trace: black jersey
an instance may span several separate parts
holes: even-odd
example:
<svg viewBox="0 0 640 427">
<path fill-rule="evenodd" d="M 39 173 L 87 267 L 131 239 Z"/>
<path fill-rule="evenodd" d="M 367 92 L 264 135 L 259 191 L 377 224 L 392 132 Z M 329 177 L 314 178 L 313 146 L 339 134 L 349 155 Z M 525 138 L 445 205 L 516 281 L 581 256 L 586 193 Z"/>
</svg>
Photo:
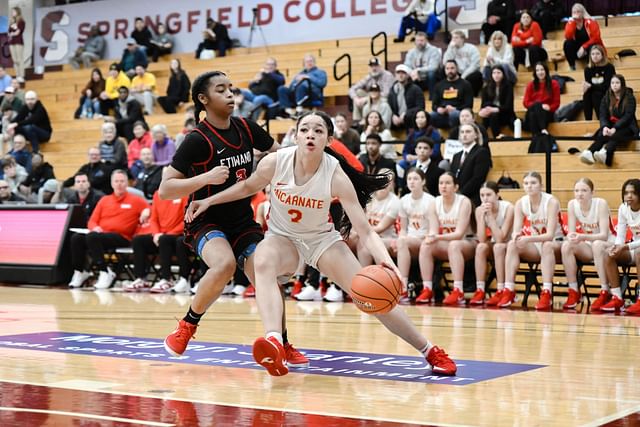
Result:
<svg viewBox="0 0 640 427">
<path fill-rule="evenodd" d="M 192 177 L 211 170 L 215 167 L 223 165 L 229 168 L 229 177 L 223 184 L 205 186 L 190 195 L 190 201 L 203 199 L 221 191 L 250 176 L 253 170 L 253 150 L 266 151 L 270 149 L 274 142 L 271 136 L 253 121 L 239 118 L 231 117 L 231 126 L 227 129 L 218 129 L 205 120 L 199 123 L 196 128 L 187 135 L 174 156 L 171 166 L 187 177 Z M 227 228 L 236 228 L 253 221 L 253 211 L 250 203 L 251 197 L 232 202 L 211 206 L 197 220 L 185 226 L 195 233 L 196 229 L 205 225 L 217 225 Z"/>
</svg>

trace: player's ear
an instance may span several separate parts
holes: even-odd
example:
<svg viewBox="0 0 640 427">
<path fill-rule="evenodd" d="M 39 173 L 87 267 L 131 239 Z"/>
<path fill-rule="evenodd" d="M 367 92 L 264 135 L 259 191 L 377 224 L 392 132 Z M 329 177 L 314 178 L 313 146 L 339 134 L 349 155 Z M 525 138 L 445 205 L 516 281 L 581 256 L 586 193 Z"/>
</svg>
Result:
<svg viewBox="0 0 640 427">
<path fill-rule="evenodd" d="M 198 96 L 198 100 L 204 105 L 206 105 L 208 102 L 208 98 L 205 94 L 201 93 L 199 93 Z"/>
</svg>

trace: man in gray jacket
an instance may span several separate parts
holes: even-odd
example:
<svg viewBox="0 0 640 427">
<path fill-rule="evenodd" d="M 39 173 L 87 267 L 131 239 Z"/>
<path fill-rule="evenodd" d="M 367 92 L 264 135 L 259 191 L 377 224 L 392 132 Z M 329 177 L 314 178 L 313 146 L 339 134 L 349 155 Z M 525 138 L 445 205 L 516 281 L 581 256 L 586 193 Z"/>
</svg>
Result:
<svg viewBox="0 0 640 427">
<path fill-rule="evenodd" d="M 98 27 L 94 25 L 90 29 L 89 33 L 85 42 L 84 46 L 78 48 L 76 51 L 74 56 L 70 58 L 69 62 L 75 70 L 80 68 L 80 62 L 82 62 L 85 68 L 90 68 L 94 62 L 102 58 L 105 46 L 105 41 L 104 36 L 100 35 Z"/>
<path fill-rule="evenodd" d="M 415 47 L 407 52 L 404 64 L 411 69 L 410 76 L 414 83 L 421 87 L 424 90 L 429 90 L 430 100 L 432 96 L 433 88 L 438 80 L 438 71 L 440 70 L 442 61 L 442 53 L 441 49 L 428 43 L 426 33 L 422 32 L 418 32 L 415 37 Z"/>
</svg>

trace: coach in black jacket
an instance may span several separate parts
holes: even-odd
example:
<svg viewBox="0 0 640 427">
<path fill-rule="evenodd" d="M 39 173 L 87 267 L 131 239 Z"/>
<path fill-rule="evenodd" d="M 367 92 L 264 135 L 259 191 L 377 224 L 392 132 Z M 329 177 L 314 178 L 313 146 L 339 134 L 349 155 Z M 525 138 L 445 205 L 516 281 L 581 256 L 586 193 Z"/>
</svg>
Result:
<svg viewBox="0 0 640 427">
<path fill-rule="evenodd" d="M 388 97 L 388 103 L 393 113 L 392 118 L 391 129 L 407 129 L 414 126 L 414 121 L 416 113 L 420 110 L 425 109 L 425 100 L 423 92 L 421 88 L 413 82 L 409 76 L 410 70 L 405 64 L 400 64 L 395 68 L 396 81 L 391 88 Z"/>
<path fill-rule="evenodd" d="M 459 192 L 467 197 L 477 206 L 480 204 L 480 200 L 479 191 L 483 183 L 485 182 L 491 167 L 491 156 L 488 150 L 481 145 L 481 136 L 476 126 L 472 125 L 460 125 L 459 138 L 463 145 L 463 150 L 454 155 L 451 164 L 451 172 L 457 177 L 459 188 Z"/>
</svg>

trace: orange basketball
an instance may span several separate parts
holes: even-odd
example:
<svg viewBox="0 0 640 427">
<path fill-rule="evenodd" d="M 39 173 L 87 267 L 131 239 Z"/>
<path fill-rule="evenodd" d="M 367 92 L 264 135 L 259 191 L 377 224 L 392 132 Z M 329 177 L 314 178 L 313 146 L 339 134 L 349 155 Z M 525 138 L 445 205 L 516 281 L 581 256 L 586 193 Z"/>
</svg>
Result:
<svg viewBox="0 0 640 427">
<path fill-rule="evenodd" d="M 351 296 L 355 305 L 362 311 L 369 314 L 381 314 L 386 313 L 393 309 L 398 302 L 402 291 L 402 284 L 400 280 L 392 270 L 376 265 L 370 265 L 361 269 L 352 280 L 351 287 Z"/>
</svg>

